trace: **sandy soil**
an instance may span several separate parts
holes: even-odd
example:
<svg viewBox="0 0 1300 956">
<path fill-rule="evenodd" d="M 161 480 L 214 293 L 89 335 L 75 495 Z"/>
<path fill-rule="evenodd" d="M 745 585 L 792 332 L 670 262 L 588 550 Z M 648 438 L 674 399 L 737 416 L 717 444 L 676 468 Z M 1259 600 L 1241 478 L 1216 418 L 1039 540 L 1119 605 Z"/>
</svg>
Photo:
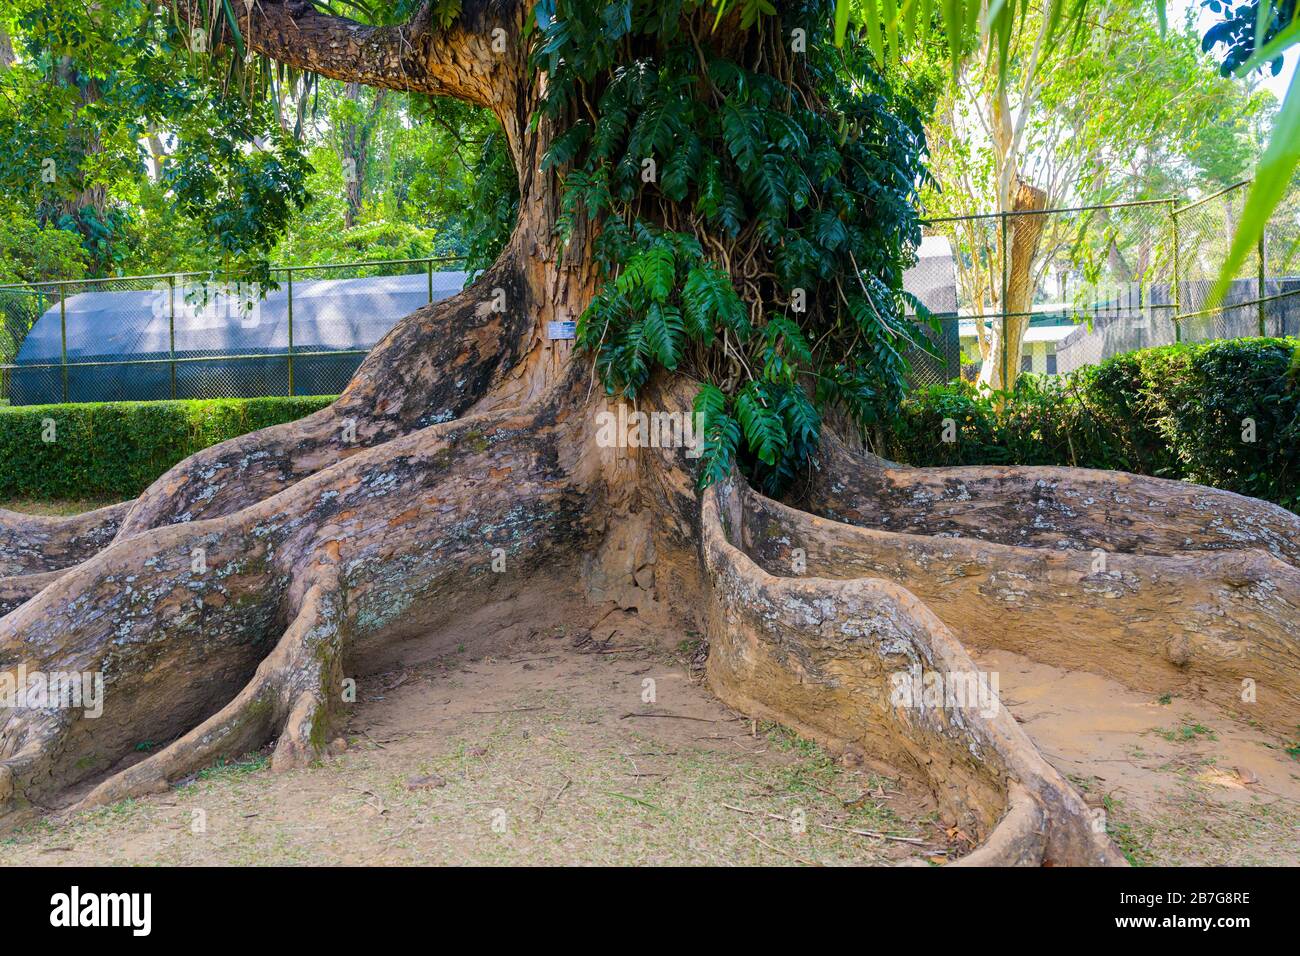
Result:
<svg viewBox="0 0 1300 956">
<path fill-rule="evenodd" d="M 1295 741 L 1279 740 L 1194 700 L 1153 700 L 1098 675 L 1060 670 L 1003 651 L 975 655 L 982 668 L 999 673 L 1001 698 L 1050 762 L 1077 785 L 1091 805 L 1106 809 L 1108 829 L 1132 863 L 1171 865 L 1300 865 L 1300 762 Z"/>
<path fill-rule="evenodd" d="M 961 834 L 945 832 L 924 792 L 865 770 L 840 766 L 820 749 L 774 726 L 755 725 L 723 708 L 701 683 L 695 637 L 645 626 L 633 615 L 613 611 L 595 628 L 530 624 L 566 601 L 543 608 L 524 599 L 494 635 L 491 656 L 473 657 L 443 636 L 427 648 L 406 644 L 401 665 L 358 679 L 359 699 L 346 734 L 348 750 L 310 769 L 272 776 L 265 751 L 205 772 L 168 793 L 65 818 L 47 818 L 0 839 L 0 864 L 884 864 L 911 858 L 940 863 L 969 849 Z"/>
</svg>

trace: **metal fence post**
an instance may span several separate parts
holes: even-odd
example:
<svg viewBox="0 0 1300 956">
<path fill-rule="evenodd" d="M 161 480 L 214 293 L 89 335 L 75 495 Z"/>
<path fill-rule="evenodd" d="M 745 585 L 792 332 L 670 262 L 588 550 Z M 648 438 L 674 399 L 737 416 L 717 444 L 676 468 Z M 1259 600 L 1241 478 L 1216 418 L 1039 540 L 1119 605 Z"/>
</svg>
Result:
<svg viewBox="0 0 1300 956">
<path fill-rule="evenodd" d="M 428 290 L 428 300 L 429 304 L 433 304 L 433 263 L 431 258 L 426 263 L 427 268 Z"/>
<path fill-rule="evenodd" d="M 1179 318 L 1180 298 L 1180 258 L 1178 220 L 1176 201 L 1170 199 L 1170 211 L 1173 253 L 1173 275 L 1171 301 L 1173 308 L 1172 318 L 1175 335 L 1175 342 L 1181 342 L 1181 326 Z"/>
<path fill-rule="evenodd" d="M 1008 312 L 1008 262 L 1010 253 L 1007 243 L 1007 214 L 1004 210 L 1001 214 L 1001 274 L 1000 309 L 1002 318 L 1000 336 L 1000 344 L 1002 375 L 1002 387 L 1005 391 L 1010 388 L 1009 371 Z"/>
<path fill-rule="evenodd" d="M 1258 335 L 1263 338 L 1267 333 L 1266 328 L 1265 290 L 1266 286 L 1265 243 L 1264 231 L 1262 229 L 1257 244 L 1258 268 L 1258 282 L 1257 309 Z"/>
<path fill-rule="evenodd" d="M 288 396 L 292 397 L 294 393 L 293 362 L 293 307 L 292 284 L 292 270 L 288 269 L 286 273 L 287 279 L 287 305 L 288 339 L 287 367 L 288 383 Z"/>
<path fill-rule="evenodd" d="M 62 399 L 63 403 L 68 403 L 68 382 L 66 330 L 66 307 L 67 289 L 66 285 L 60 285 L 60 312 L 61 334 L 61 364 L 62 386 Z"/>
<path fill-rule="evenodd" d="M 170 367 L 170 396 L 174 401 L 177 396 L 175 334 L 175 275 L 168 276 L 169 292 L 169 345 Z"/>
</svg>

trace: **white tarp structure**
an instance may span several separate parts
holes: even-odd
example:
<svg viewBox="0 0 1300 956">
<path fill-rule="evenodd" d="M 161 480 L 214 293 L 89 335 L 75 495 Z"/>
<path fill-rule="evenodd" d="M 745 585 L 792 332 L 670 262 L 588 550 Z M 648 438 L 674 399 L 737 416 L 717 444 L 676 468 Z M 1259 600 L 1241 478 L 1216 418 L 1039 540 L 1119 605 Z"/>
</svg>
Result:
<svg viewBox="0 0 1300 956">
<path fill-rule="evenodd" d="M 82 292 L 46 310 L 25 337 L 17 353 L 11 383 L 13 405 L 64 401 L 62 365 L 66 347 L 67 401 L 152 400 L 172 397 L 175 376 L 175 398 L 287 395 L 290 335 L 288 283 L 260 298 L 260 290 L 245 287 L 207 286 L 179 279 L 174 289 L 164 280 L 147 290 Z M 412 275 L 339 279 L 295 280 L 292 285 L 292 335 L 294 395 L 335 394 L 344 386 L 363 357 L 400 318 L 430 303 L 429 274 Z M 432 299 L 437 302 L 462 290 L 466 277 L 464 272 L 433 272 Z"/>
<path fill-rule="evenodd" d="M 925 236 L 917 250 L 918 262 L 904 272 L 904 290 L 914 295 L 932 312 L 938 314 L 955 314 L 957 310 L 957 293 L 955 264 L 951 245 L 947 237 L 940 235 Z"/>
<path fill-rule="evenodd" d="M 931 312 L 940 317 L 954 316 L 957 311 L 956 271 L 952 248 L 947 237 L 941 235 L 925 236 L 917 250 L 918 262 L 904 272 L 903 289 L 913 295 Z M 909 377 L 914 385 L 946 383 L 960 375 L 961 348 L 955 320 L 944 318 L 938 333 L 928 333 L 941 358 L 937 359 L 917 349 L 909 350 L 908 357 L 913 369 Z"/>
</svg>

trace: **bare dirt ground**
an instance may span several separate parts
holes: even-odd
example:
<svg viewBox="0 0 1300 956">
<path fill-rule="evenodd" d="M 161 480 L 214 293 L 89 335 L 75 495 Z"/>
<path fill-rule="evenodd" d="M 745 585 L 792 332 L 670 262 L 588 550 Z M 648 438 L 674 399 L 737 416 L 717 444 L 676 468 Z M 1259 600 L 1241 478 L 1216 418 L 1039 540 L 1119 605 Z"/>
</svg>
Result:
<svg viewBox="0 0 1300 956">
<path fill-rule="evenodd" d="M 515 602 L 508 623 L 499 619 L 489 656 L 476 656 L 460 646 L 402 650 L 406 663 L 358 679 L 358 701 L 346 734 L 348 749 L 310 769 L 272 776 L 265 751 L 233 764 L 209 769 L 171 792 L 72 816 L 47 818 L 0 838 L 0 864 L 881 864 L 911 859 L 939 863 L 970 848 L 960 833 L 948 834 L 935 818 L 927 795 L 886 776 L 838 764 L 824 751 L 774 726 L 755 725 L 723 708 L 701 683 L 694 637 L 642 625 L 634 615 L 615 610 L 596 627 L 534 625 L 538 619 L 575 619 L 573 603 L 544 596 Z M 484 633 L 482 618 L 466 623 L 466 632 Z"/>
<path fill-rule="evenodd" d="M 939 820 L 927 795 L 902 776 L 840 765 L 819 748 L 771 725 L 756 725 L 722 707 L 702 683 L 698 635 L 647 623 L 631 613 L 589 608 L 574 594 L 543 590 L 519 594 L 470 616 L 451 634 L 403 644 L 360 673 L 344 751 L 309 769 L 272 776 L 266 750 L 203 772 L 169 792 L 76 815 L 53 815 L 0 837 L 0 864 L 708 864 L 739 865 L 943 864 L 970 850 L 968 839 Z M 1108 828 L 1130 860 L 1138 864 L 1300 864 L 1300 749 L 1194 701 L 1148 699 L 1104 678 L 1061 670 L 1004 652 L 977 655 L 982 666 L 998 673 L 1002 700 L 1048 758 L 1106 813 Z M 141 757 L 157 744 L 141 741 Z"/>
<path fill-rule="evenodd" d="M 1300 748 L 1295 740 L 1279 740 L 1198 701 L 1148 698 L 1098 675 L 1060 670 L 1003 651 L 975 655 L 981 667 L 999 673 L 1001 698 L 1049 761 L 1079 788 L 1091 805 L 1106 809 L 1108 830 L 1132 863 L 1139 864 L 1184 865 L 1300 865 Z"/>
</svg>

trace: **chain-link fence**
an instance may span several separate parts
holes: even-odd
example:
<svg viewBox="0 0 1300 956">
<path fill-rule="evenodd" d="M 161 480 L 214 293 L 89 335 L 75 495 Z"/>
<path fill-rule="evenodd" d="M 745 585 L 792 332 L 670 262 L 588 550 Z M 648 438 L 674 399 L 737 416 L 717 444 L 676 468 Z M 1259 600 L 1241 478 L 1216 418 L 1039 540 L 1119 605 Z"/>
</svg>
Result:
<svg viewBox="0 0 1300 956">
<path fill-rule="evenodd" d="M 367 352 L 404 314 L 457 292 L 464 286 L 463 258 L 439 257 L 273 268 L 267 287 L 196 273 L 48 282 L 0 286 L 0 399 L 18 405 L 70 402 L 336 394 L 343 389 Z"/>
<path fill-rule="evenodd" d="M 1000 387 L 1025 371 L 1043 374 L 1066 373 L 1127 351 L 1167 344 L 1249 336 L 1300 334 L 1300 188 L 1292 189 L 1272 217 L 1261 241 L 1217 303 L 1210 300 L 1240 218 L 1248 183 L 1241 183 L 1191 202 L 1164 199 L 1070 208 L 929 219 L 924 224 L 925 238 L 904 284 L 937 318 L 940 330 L 934 339 L 944 347 L 940 360 L 913 350 L 913 384 L 930 384 L 962 377 Z"/>
<path fill-rule="evenodd" d="M 1209 300 L 1240 218 L 1246 182 L 1190 202 L 1166 199 L 1071 208 L 928 219 L 916 266 L 907 271 L 905 286 L 938 320 L 928 351 L 910 349 L 913 385 L 977 378 L 999 388 L 1025 370 L 1042 374 L 1065 373 L 1127 351 L 1172 343 L 1257 335 L 1300 335 L 1300 188 L 1292 189 L 1270 219 L 1265 234 L 1219 303 Z M 329 394 L 341 392 L 367 352 L 399 318 L 463 287 L 462 259 L 442 257 L 273 268 L 268 289 L 197 273 L 0 285 L 0 402 L 19 404 L 98 401 Z"/>
</svg>

